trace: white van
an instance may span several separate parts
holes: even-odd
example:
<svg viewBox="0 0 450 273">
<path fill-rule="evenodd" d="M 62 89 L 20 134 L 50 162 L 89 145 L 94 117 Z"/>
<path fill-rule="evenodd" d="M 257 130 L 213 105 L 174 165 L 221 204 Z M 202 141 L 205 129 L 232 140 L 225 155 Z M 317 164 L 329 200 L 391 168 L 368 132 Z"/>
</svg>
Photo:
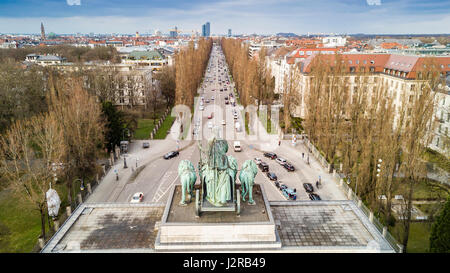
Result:
<svg viewBox="0 0 450 273">
<path fill-rule="evenodd" d="M 241 132 L 241 126 L 239 122 L 236 122 L 235 124 L 235 128 L 237 132 Z"/>
<path fill-rule="evenodd" d="M 234 151 L 236 152 L 240 152 L 241 150 L 241 146 L 239 141 L 234 141 L 233 148 L 234 146 Z"/>
</svg>

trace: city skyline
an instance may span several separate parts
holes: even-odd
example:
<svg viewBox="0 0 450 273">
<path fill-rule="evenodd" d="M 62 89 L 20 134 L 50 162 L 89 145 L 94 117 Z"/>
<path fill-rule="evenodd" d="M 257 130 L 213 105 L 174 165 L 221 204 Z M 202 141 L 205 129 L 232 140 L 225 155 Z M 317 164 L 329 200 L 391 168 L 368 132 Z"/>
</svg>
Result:
<svg viewBox="0 0 450 273">
<path fill-rule="evenodd" d="M 425 1 L 411 0 L 341 0 L 293 1 L 257 0 L 237 1 L 233 0 L 211 1 L 200 0 L 187 3 L 179 0 L 161 1 L 150 1 L 135 0 L 123 2 L 118 1 L 60 0 L 43 0 L 37 6 L 35 1 L 27 0 L 0 1 L 0 33 L 39 33 L 39 25 L 43 21 L 48 33 L 133 33 L 137 32 L 145 34 L 157 29 L 167 34 L 172 26 L 176 25 L 187 33 L 193 30 L 201 33 L 202 22 L 211 22 L 214 26 L 211 30 L 211 34 L 226 34 L 228 29 L 233 29 L 234 34 L 273 34 L 281 32 L 292 32 L 297 34 L 316 33 L 357 33 L 376 34 L 380 33 L 393 34 L 446 33 L 450 24 L 450 14 L 448 10 L 448 1 L 440 0 Z"/>
</svg>

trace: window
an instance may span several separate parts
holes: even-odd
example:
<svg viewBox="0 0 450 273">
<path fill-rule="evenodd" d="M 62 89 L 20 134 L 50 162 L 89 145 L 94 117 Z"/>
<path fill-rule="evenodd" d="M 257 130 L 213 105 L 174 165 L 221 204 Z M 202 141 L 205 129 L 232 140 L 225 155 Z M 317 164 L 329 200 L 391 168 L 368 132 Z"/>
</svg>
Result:
<svg viewBox="0 0 450 273">
<path fill-rule="evenodd" d="M 363 63 L 366 64 L 367 64 L 367 60 L 364 60 Z"/>
<path fill-rule="evenodd" d="M 370 72 L 375 72 L 375 67 L 371 66 L 370 68 Z"/>
<path fill-rule="evenodd" d="M 370 63 L 373 64 L 375 63 L 374 60 L 371 60 Z"/>
<path fill-rule="evenodd" d="M 351 68 L 350 66 L 350 72 L 353 73 L 357 70 L 356 69 L 353 65 Z"/>
<path fill-rule="evenodd" d="M 359 64 L 359 60 L 356 60 L 356 64 Z"/>
<path fill-rule="evenodd" d="M 349 64 L 352 64 L 352 60 L 349 60 Z"/>
</svg>

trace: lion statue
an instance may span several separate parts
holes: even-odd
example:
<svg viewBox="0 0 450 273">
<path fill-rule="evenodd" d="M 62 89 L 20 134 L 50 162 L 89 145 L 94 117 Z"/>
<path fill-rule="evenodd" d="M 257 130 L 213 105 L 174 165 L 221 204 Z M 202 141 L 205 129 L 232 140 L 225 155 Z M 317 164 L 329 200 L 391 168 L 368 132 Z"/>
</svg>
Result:
<svg viewBox="0 0 450 273">
<path fill-rule="evenodd" d="M 242 198 L 245 203 L 245 198 L 248 193 L 248 198 L 249 204 L 253 205 L 255 203 L 252 197 L 252 191 L 255 177 L 258 171 L 257 167 L 254 161 L 252 160 L 246 160 L 243 165 L 239 175 L 239 179 L 241 183 L 242 191 Z"/>
<path fill-rule="evenodd" d="M 193 165 L 190 161 L 186 160 L 182 160 L 179 164 L 178 169 L 178 173 L 180 177 L 180 181 L 182 186 L 182 195 L 180 203 L 180 205 L 186 205 L 186 191 L 189 195 L 189 196 L 188 200 L 191 201 L 190 200 L 193 196 L 194 185 L 196 181 L 197 177 L 195 171 L 195 169 Z"/>
</svg>

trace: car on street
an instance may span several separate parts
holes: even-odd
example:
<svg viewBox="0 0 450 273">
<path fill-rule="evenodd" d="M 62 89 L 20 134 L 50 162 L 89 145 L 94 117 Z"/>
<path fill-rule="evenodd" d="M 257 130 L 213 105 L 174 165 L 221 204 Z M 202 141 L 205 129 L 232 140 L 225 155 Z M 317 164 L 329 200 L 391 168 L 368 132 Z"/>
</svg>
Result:
<svg viewBox="0 0 450 273">
<path fill-rule="evenodd" d="M 296 200 L 297 194 L 296 195 L 296 191 L 295 187 L 294 189 L 289 188 L 285 187 L 287 188 L 282 189 L 282 192 L 285 197 L 289 200 Z"/>
<path fill-rule="evenodd" d="M 318 201 L 321 200 L 320 196 L 318 194 L 314 193 L 309 193 L 309 198 L 314 201 Z"/>
<path fill-rule="evenodd" d="M 208 124 L 208 128 L 211 129 L 213 128 L 213 125 L 211 121 L 209 121 Z"/>
<path fill-rule="evenodd" d="M 177 151 L 172 151 L 164 155 L 164 159 L 170 159 L 179 155 L 179 152 Z"/>
<path fill-rule="evenodd" d="M 233 145 L 235 153 L 236 152 L 240 152 L 241 150 L 241 146 L 240 141 L 234 141 Z"/>
<path fill-rule="evenodd" d="M 277 188 L 279 189 L 280 187 L 280 182 L 276 181 L 274 183 Z"/>
<path fill-rule="evenodd" d="M 255 157 L 254 160 L 257 165 L 261 164 L 262 160 L 261 162 L 261 158 Z"/>
<path fill-rule="evenodd" d="M 142 202 L 143 198 L 144 198 L 144 194 L 142 192 L 138 192 L 136 193 L 132 196 L 132 197 L 130 201 L 130 203 L 138 203 Z"/>
<path fill-rule="evenodd" d="M 287 171 L 295 171 L 295 167 L 291 164 L 290 163 L 287 163 L 283 164 L 283 166 L 286 170 L 287 168 Z"/>
<path fill-rule="evenodd" d="M 267 176 L 270 180 L 275 181 L 277 180 L 277 178 L 276 174 L 272 172 L 268 172 L 267 175 Z"/>
<path fill-rule="evenodd" d="M 208 99 L 205 100 L 206 103 L 210 103 L 210 100 Z"/>
<path fill-rule="evenodd" d="M 203 111 L 204 110 L 204 106 L 201 105 L 199 108 L 200 111 Z"/>
<path fill-rule="evenodd" d="M 143 142 L 143 148 L 149 148 L 150 146 L 149 142 Z"/>
<path fill-rule="evenodd" d="M 266 157 L 273 159 L 277 158 L 277 155 L 274 153 L 269 152 L 265 152 L 263 155 Z"/>
<path fill-rule="evenodd" d="M 258 165 L 262 172 L 266 172 L 267 171 L 268 173 L 269 169 L 269 165 L 267 163 L 260 161 L 262 162 Z"/>
<path fill-rule="evenodd" d="M 303 186 L 306 192 L 311 193 L 314 191 L 313 185 L 310 183 L 303 183 Z"/>
<path fill-rule="evenodd" d="M 281 192 L 282 190 L 288 188 L 286 185 L 280 182 L 279 183 L 279 187 L 278 187 Z"/>
<path fill-rule="evenodd" d="M 283 164 L 287 163 L 286 159 L 279 157 L 274 160 L 281 165 L 285 165 Z"/>
<path fill-rule="evenodd" d="M 224 120 L 223 119 L 221 124 L 223 125 L 226 125 L 226 121 Z"/>
<path fill-rule="evenodd" d="M 214 116 L 214 112 L 210 112 L 212 113 L 208 116 L 208 119 L 212 119 Z"/>
</svg>

